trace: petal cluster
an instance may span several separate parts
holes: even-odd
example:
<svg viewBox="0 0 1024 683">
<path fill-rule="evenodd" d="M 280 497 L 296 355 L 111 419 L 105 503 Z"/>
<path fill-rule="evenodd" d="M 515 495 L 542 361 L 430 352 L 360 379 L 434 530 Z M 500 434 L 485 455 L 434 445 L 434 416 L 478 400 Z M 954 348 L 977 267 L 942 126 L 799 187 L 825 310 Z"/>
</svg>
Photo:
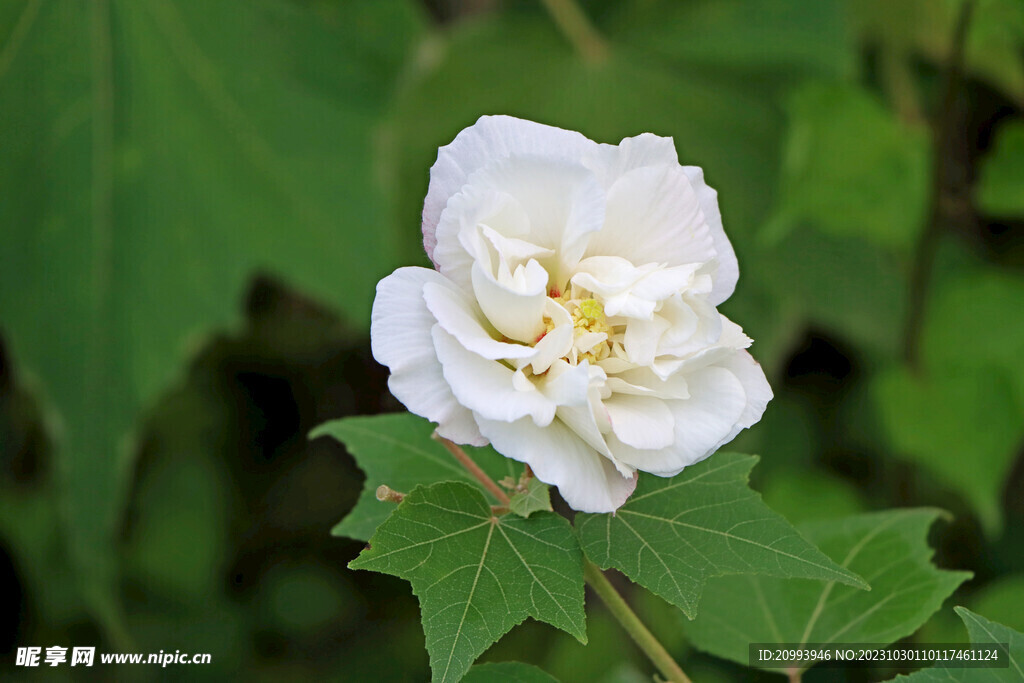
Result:
<svg viewBox="0 0 1024 683">
<path fill-rule="evenodd" d="M 431 174 L 423 215 L 424 246 L 436 269 L 401 268 L 378 284 L 370 332 L 374 356 L 391 370 L 389 388 L 411 411 L 438 423 L 438 433 L 460 444 L 492 445 L 503 455 L 529 464 L 538 478 L 556 486 L 573 509 L 606 513 L 622 505 L 635 488 L 638 470 L 667 477 L 706 457 L 759 419 L 773 394 L 761 369 L 746 350 L 752 340 L 715 308 L 732 294 L 739 273 L 735 256 L 723 229 L 715 191 L 706 186 L 700 168 L 679 166 L 672 139 L 645 134 L 611 145 L 594 143 L 580 134 L 506 116 L 483 117 L 440 150 Z"/>
</svg>

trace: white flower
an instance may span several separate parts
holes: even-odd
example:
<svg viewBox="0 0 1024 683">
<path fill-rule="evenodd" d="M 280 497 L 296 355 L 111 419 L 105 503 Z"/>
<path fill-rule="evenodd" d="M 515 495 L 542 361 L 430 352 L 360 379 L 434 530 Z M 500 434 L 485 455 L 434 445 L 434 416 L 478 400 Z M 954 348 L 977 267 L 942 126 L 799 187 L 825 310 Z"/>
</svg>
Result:
<svg viewBox="0 0 1024 683">
<path fill-rule="evenodd" d="M 505 116 L 483 117 L 440 150 L 432 170 L 423 215 L 424 245 L 437 270 L 403 267 L 379 283 L 373 309 L 371 333 L 374 357 L 392 370 L 388 387 L 411 411 L 437 423 L 439 434 L 461 444 L 492 445 L 504 456 L 528 463 L 540 480 L 556 486 L 573 509 L 605 513 L 621 506 L 636 487 L 637 470 L 668 477 L 703 459 L 758 420 L 773 394 L 760 367 L 745 350 L 752 340 L 714 308 L 732 294 L 739 273 L 734 253 L 722 227 L 716 192 L 706 185 L 699 167 L 680 167 L 672 140 L 645 133 L 616 145 L 596 144 L 580 134 Z"/>
</svg>

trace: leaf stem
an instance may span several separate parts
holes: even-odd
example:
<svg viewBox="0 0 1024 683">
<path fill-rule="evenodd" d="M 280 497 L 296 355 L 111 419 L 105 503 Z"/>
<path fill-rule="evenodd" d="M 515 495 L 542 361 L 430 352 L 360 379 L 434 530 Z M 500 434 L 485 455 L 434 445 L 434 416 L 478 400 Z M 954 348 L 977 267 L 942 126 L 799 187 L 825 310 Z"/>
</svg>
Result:
<svg viewBox="0 0 1024 683">
<path fill-rule="evenodd" d="M 599 62 L 607 57 L 608 51 L 607 43 L 590 22 L 586 15 L 574 0 L 540 0 L 559 29 L 584 60 L 591 63 Z"/>
<path fill-rule="evenodd" d="M 647 628 L 614 587 L 599 567 L 584 557 L 584 576 L 586 581 L 594 590 L 617 620 L 666 679 L 674 683 L 691 683 L 691 681 L 663 646 Z"/>
<path fill-rule="evenodd" d="M 490 492 L 505 506 L 510 505 L 510 498 L 458 445 L 434 432 L 432 438 L 438 441 Z"/>
</svg>

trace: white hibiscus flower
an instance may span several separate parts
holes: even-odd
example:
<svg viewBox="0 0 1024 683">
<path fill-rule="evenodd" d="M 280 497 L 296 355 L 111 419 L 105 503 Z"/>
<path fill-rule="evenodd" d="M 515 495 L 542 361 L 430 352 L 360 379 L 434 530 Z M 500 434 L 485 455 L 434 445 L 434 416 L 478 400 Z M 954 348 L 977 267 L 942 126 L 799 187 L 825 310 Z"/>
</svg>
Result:
<svg viewBox="0 0 1024 683">
<path fill-rule="evenodd" d="M 706 457 L 759 419 L 773 394 L 760 367 L 745 350 L 752 340 L 714 308 L 732 294 L 738 277 L 737 260 L 722 227 L 716 192 L 705 184 L 700 168 L 679 166 L 672 139 L 646 134 L 623 140 L 618 146 L 594 143 L 578 133 L 505 116 L 483 117 L 440 150 L 432 170 L 423 215 L 424 245 L 437 270 L 403 267 L 379 283 L 373 309 L 371 333 L 374 357 L 391 370 L 389 389 L 413 412 L 437 423 L 439 434 L 459 444 L 491 444 L 503 455 L 529 464 L 538 479 L 555 486 L 575 510 L 606 513 L 620 507 L 636 487 L 637 470 L 667 477 Z"/>
</svg>

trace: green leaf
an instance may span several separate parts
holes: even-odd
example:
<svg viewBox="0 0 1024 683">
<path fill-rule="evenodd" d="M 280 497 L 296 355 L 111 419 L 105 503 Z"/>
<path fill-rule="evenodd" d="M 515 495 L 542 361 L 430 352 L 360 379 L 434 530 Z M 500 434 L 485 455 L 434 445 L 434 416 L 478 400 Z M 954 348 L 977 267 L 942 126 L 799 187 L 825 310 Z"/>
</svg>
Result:
<svg viewBox="0 0 1024 683">
<path fill-rule="evenodd" d="M 1024 425 L 1011 386 L 1002 372 L 991 368 L 984 370 L 950 370 L 933 373 L 927 378 L 917 377 L 904 367 L 882 373 L 873 380 L 871 388 L 885 433 L 896 455 L 903 455 L 937 475 L 950 488 L 962 494 L 977 512 L 986 529 L 995 535 L 1001 527 L 1000 492 L 1011 468 L 1024 434 Z"/>
<path fill-rule="evenodd" d="M 911 634 L 939 608 L 943 602 L 971 573 L 939 570 L 930 561 L 932 553 L 926 542 L 928 530 L 941 512 L 933 509 L 903 509 L 799 526 L 806 536 L 842 566 L 860 574 L 871 584 L 871 591 L 861 591 L 829 581 L 788 580 L 756 576 L 724 577 L 710 581 L 706 590 L 706 602 L 714 607 L 703 611 L 695 621 L 682 624 L 690 640 L 698 649 L 747 665 L 749 643 L 890 643 Z"/>
<path fill-rule="evenodd" d="M 1015 683 L 1024 680 L 1024 634 L 1001 624 L 993 622 L 963 607 L 955 607 L 955 611 L 959 615 L 967 629 L 972 645 L 983 645 L 994 643 L 1006 643 L 1009 647 L 1008 652 L 1009 666 L 1005 668 L 958 668 L 944 666 L 940 663 L 930 669 L 926 669 L 892 679 L 893 683 Z"/>
<path fill-rule="evenodd" d="M 1006 379 L 1013 384 L 1020 409 L 1024 411 L 1024 365 L 1019 361 L 1024 355 L 1024 322 L 1019 313 L 1024 307 L 1024 276 L 992 268 L 967 265 L 948 272 L 937 271 L 934 292 L 928 304 L 922 336 L 922 355 L 931 374 L 939 374 L 958 368 L 985 371 L 995 367 L 1001 369 Z"/>
<path fill-rule="evenodd" d="M 923 226 L 928 199 L 929 149 L 926 130 L 907 128 L 865 90 L 845 85 L 808 84 L 801 87 L 791 96 L 788 106 L 790 125 L 786 140 L 781 180 L 781 197 L 777 213 L 765 230 L 767 238 L 777 239 L 804 221 L 827 233 L 865 238 L 881 246 L 909 249 Z"/>
<path fill-rule="evenodd" d="M 456 481 L 415 488 L 374 534 L 369 545 L 349 566 L 354 569 L 370 569 L 409 580 L 419 600 L 434 682 L 458 681 L 483 651 L 528 616 L 549 623 L 585 642 L 582 554 L 568 521 L 552 513 L 536 513 L 527 519 L 511 515 L 495 517 L 479 489 Z"/>
<path fill-rule="evenodd" d="M 542 670 L 534 666 L 520 662 L 503 662 L 499 663 L 489 663 L 473 666 L 462 680 L 463 683 L 558 683 L 556 679 Z"/>
<path fill-rule="evenodd" d="M 324 423 L 310 433 L 310 439 L 328 435 L 345 444 L 367 476 L 364 488 L 355 507 L 331 532 L 335 535 L 344 536 L 366 541 L 394 509 L 393 504 L 378 501 L 374 493 L 381 484 L 406 493 L 417 486 L 447 481 L 477 482 L 432 435 L 435 427 L 429 421 L 409 413 L 398 413 L 364 417 L 351 417 Z M 516 463 L 499 455 L 491 448 L 478 449 L 465 448 L 466 452 L 495 481 L 512 475 Z"/>
<path fill-rule="evenodd" d="M 852 515 L 864 511 L 864 504 L 854 486 L 847 481 L 814 469 L 796 470 L 789 468 L 767 478 L 761 488 L 765 503 L 793 523 Z"/>
<path fill-rule="evenodd" d="M 422 21 L 411 2 L 349 3 L 344 20 L 303 5 L 272 0 L 177 1 L 129 0 L 15 0 L 0 7 L 0 149 L 0 204 L 3 208 L 4 249 L 0 251 L 0 318 L 16 362 L 39 378 L 40 389 L 61 416 L 61 472 L 73 556 L 96 609 L 112 609 L 113 525 L 123 499 L 129 436 L 136 415 L 168 384 L 198 332 L 231 322 L 245 283 L 256 269 L 272 270 L 366 325 L 374 282 L 396 264 L 394 235 L 380 229 L 385 205 L 371 168 L 373 133 Z"/>
<path fill-rule="evenodd" d="M 512 512 L 523 517 L 528 517 L 534 512 L 552 510 L 549 487 L 535 478 L 530 478 L 526 484 L 526 490 L 518 492 L 512 495 L 509 507 Z"/>
<path fill-rule="evenodd" d="M 675 63 L 703 68 L 727 68 L 741 70 L 744 74 L 777 71 L 792 77 L 793 73 L 809 73 L 841 77 L 851 75 L 855 69 L 855 51 L 846 24 L 844 3 L 829 0 L 809 3 L 800 0 L 698 0 L 681 3 L 673 0 L 634 4 L 615 4 L 612 18 L 601 23 L 609 36 L 670 59 Z"/>
<path fill-rule="evenodd" d="M 748 486 L 748 476 L 758 457 L 721 452 L 669 479 L 642 474 L 634 495 L 613 514 L 577 514 L 576 523 L 585 554 L 604 569 L 614 567 L 694 618 L 706 579 L 722 574 L 749 573 L 839 581 L 858 588 L 868 587 L 854 572 L 838 566 L 803 538 L 784 518 L 770 510 Z M 712 600 L 709 609 L 718 609 Z"/>
<path fill-rule="evenodd" d="M 1005 217 L 1024 217 L 1024 121 L 1009 121 L 999 127 L 992 150 L 983 160 L 976 189 L 978 207 L 983 211 L 994 216 Z"/>
<path fill-rule="evenodd" d="M 753 276 L 760 288 L 768 290 L 772 296 L 759 314 L 775 318 L 778 307 L 789 306 L 796 310 L 801 319 L 809 320 L 814 326 L 889 357 L 900 351 L 907 305 L 905 272 L 897 255 L 874 247 L 866 241 L 855 236 L 831 234 L 800 226 L 755 258 L 746 260 L 746 277 Z M 787 325 L 799 327 L 793 320 L 784 320 Z"/>
<path fill-rule="evenodd" d="M 1011 628 L 1024 631 L 1024 572 L 1000 577 L 985 585 L 982 589 L 972 596 L 971 604 L 978 612 L 982 612 L 1003 624 Z"/>
</svg>

